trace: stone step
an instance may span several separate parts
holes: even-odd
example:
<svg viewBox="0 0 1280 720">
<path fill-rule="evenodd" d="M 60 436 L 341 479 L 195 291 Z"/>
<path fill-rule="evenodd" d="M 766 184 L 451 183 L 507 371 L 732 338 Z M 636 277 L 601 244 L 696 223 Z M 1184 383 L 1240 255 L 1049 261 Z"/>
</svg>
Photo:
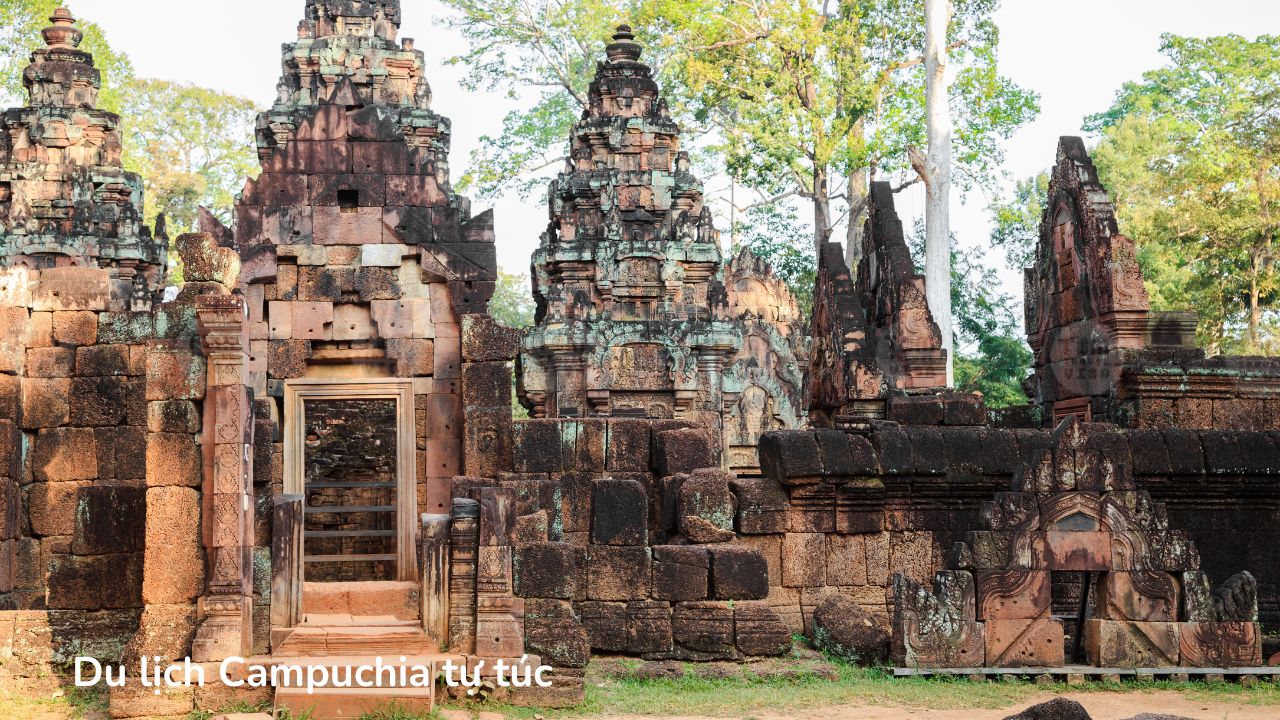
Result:
<svg viewBox="0 0 1280 720">
<path fill-rule="evenodd" d="M 393 708 L 425 717 L 431 713 L 434 701 L 434 686 L 430 687 L 406 689 L 396 688 L 354 689 L 348 688 L 319 688 L 309 695 L 305 689 L 283 688 L 276 690 L 275 709 L 277 714 L 286 709 L 292 718 L 306 717 L 312 720 L 356 720 L 364 715 Z"/>
<path fill-rule="evenodd" d="M 390 615 L 364 616 L 344 614 L 307 614 L 301 624 L 302 627 L 313 626 L 338 627 L 420 627 L 421 623 L 417 620 L 402 620 Z"/>
<path fill-rule="evenodd" d="M 311 677 L 310 670 L 314 665 L 329 668 L 328 680 L 317 687 L 333 687 L 335 679 L 340 681 L 339 685 L 347 685 L 350 674 L 349 668 L 364 667 L 376 668 L 380 659 L 382 666 L 398 668 L 388 683 L 385 675 L 375 680 L 385 688 L 412 687 L 415 668 L 425 667 L 433 678 L 438 675 L 444 662 L 451 659 L 459 667 L 465 663 L 465 656 L 436 653 L 423 655 L 397 656 L 359 656 L 339 655 L 320 657 L 286 657 L 280 656 L 249 658 L 245 667 L 262 666 L 270 669 L 282 666 L 299 669 L 304 684 Z M 281 687 L 300 685 L 287 675 L 281 675 Z M 399 683 L 399 670 L 403 666 L 406 670 L 406 683 Z"/>
<path fill-rule="evenodd" d="M 296 657 L 342 655 L 380 655 L 388 657 L 398 657 L 402 655 L 420 655 L 436 651 L 436 647 L 420 626 L 341 625 L 333 626 L 307 625 L 296 627 L 280 645 L 273 649 L 273 656 L 287 656 Z"/>
<path fill-rule="evenodd" d="M 303 615 L 390 616 L 400 620 L 421 620 L 421 590 L 419 584 L 412 582 L 382 581 L 378 582 L 343 582 L 329 583 L 305 582 L 303 588 Z"/>
</svg>

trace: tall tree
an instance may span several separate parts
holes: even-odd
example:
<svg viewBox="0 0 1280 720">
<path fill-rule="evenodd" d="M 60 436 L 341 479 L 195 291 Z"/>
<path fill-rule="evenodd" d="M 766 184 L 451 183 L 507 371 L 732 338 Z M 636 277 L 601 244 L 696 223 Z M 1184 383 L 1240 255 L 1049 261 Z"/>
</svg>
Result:
<svg viewBox="0 0 1280 720">
<path fill-rule="evenodd" d="M 253 101 L 201 87 L 159 80 L 142 79 L 131 82 L 123 115 L 126 168 L 142 175 L 147 198 L 147 222 L 152 223 L 158 213 L 165 212 L 171 231 L 185 232 L 194 230 L 197 207 L 204 205 L 225 222 L 229 222 L 235 196 L 243 187 L 245 179 L 257 174 L 259 166 L 253 144 L 253 129 L 257 111 Z"/>
<path fill-rule="evenodd" d="M 555 0 L 443 0 L 455 13 L 447 22 L 469 39 L 472 49 L 452 61 L 468 66 L 471 87 L 505 88 L 516 97 L 532 96 L 533 104 L 506 117 L 501 136 L 485 138 L 466 176 L 484 194 L 537 187 L 564 155 L 564 141 L 581 108 L 583 94 L 605 41 L 617 20 L 630 19 L 646 49 L 646 60 L 657 65 L 666 95 L 689 140 L 699 140 L 718 163 L 709 170 L 726 176 L 756 199 L 734 202 L 743 213 L 755 206 L 804 201 L 815 244 L 829 240 L 835 227 L 845 223 L 851 241 L 860 225 L 868 177 L 900 175 L 902 185 L 913 183 L 905 148 L 924 143 L 924 0 L 853 0 L 819 5 L 808 0 Z M 950 34 L 956 80 L 949 89 L 957 120 L 956 159 L 968 181 L 987 180 L 1000 162 L 999 141 L 1036 114 L 1037 98 L 997 74 L 995 56 L 999 33 L 991 17 L 999 0 L 958 0 Z"/>
<path fill-rule="evenodd" d="M 535 308 L 529 275 L 525 273 L 509 273 L 499 268 L 496 288 L 489 304 L 489 312 L 499 322 L 511 328 L 523 329 L 534 326 Z"/>
<path fill-rule="evenodd" d="M 1042 172 L 1033 177 L 1016 181 L 1012 197 L 994 202 L 987 208 L 992 216 L 992 229 L 990 239 L 993 246 L 1004 250 L 1008 267 L 1019 270 L 1029 267 L 1034 263 L 1043 211 L 1047 197 L 1050 178 L 1048 172 Z"/>
<path fill-rule="evenodd" d="M 0 5 L 0 48 L 6 48 L 0 55 L 0 106 L 6 107 L 21 104 L 27 99 L 22 77 L 23 71 L 29 62 L 30 52 L 44 44 L 40 31 L 50 24 L 50 17 L 55 9 L 65 4 L 65 0 L 4 0 Z M 76 26 L 85 34 L 80 48 L 93 54 L 96 66 L 102 73 L 103 84 L 98 103 L 99 107 L 114 112 L 120 112 L 126 95 L 124 91 L 134 74 L 132 64 L 127 55 L 114 49 L 107 40 L 100 26 L 93 22 L 80 19 Z"/>
<path fill-rule="evenodd" d="M 951 254 L 950 209 L 952 150 L 952 123 L 948 94 L 947 31 L 954 11 L 950 0 L 926 0 L 926 104 L 928 153 L 921 159 L 918 151 L 914 152 L 913 165 L 925 184 L 926 196 L 925 222 L 926 226 L 925 271 L 927 300 L 940 327 L 943 348 L 947 351 L 947 386 L 954 386 L 954 348 L 951 309 Z"/>
<path fill-rule="evenodd" d="M 1280 36 L 1261 36 L 1252 41 L 1235 35 L 1199 39 L 1166 35 L 1161 44 L 1170 65 L 1144 74 L 1142 81 L 1125 84 L 1110 109 L 1088 119 L 1088 127 L 1102 133 L 1095 157 L 1102 178 L 1114 195 L 1123 230 L 1136 240 L 1155 309 L 1197 309 L 1201 319 L 1201 343 L 1212 350 L 1273 351 L 1277 338 L 1268 334 L 1280 300 L 1280 271 L 1277 254 L 1280 231 L 1280 72 Z"/>
</svg>

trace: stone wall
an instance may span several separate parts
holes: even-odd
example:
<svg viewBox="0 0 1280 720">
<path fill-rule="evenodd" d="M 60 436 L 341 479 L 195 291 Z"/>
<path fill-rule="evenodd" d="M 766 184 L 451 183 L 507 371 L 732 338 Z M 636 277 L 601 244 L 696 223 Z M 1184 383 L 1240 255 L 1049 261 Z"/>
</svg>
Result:
<svg viewBox="0 0 1280 720">
<path fill-rule="evenodd" d="M 5 319 L 6 352 L 0 382 L 6 389 L 0 421 L 4 439 L 4 505 L 0 563 L 0 603 L 17 612 L 6 625 L 15 633 L 10 641 L 16 674 L 31 675 L 49 663 L 63 663 L 85 648 L 117 661 L 138 628 L 143 606 L 153 606 L 147 626 L 159 617 L 188 643 L 194 626 L 194 603 L 203 591 L 204 572 L 200 530 L 201 462 L 199 447 L 206 364 L 195 349 L 196 323 L 189 297 L 151 311 L 129 312 L 111 297 L 108 270 L 92 268 L 48 269 L 33 273 L 17 267 L 5 273 L 10 293 L 0 311 Z"/>
<path fill-rule="evenodd" d="M 923 427 L 876 421 L 866 433 L 847 434 L 823 430 L 770 433 L 760 445 L 770 493 L 774 494 L 775 527 L 781 527 L 781 568 L 781 595 L 790 596 L 795 585 L 805 617 L 815 603 L 805 598 L 833 591 L 851 596 L 871 612 L 887 619 L 892 611 L 892 574 L 899 573 L 916 582 L 929 583 L 947 551 L 980 521 L 984 505 L 999 491 L 1007 489 L 1024 458 L 1050 446 L 1052 432 L 1037 430 L 1004 430 L 981 427 Z M 1245 568 L 1257 577 L 1261 621 L 1270 627 L 1280 622 L 1280 565 L 1272 552 L 1280 509 L 1273 490 L 1280 477 L 1274 459 L 1280 451 L 1280 433 L 1251 431 L 1123 430 L 1107 425 L 1086 426 L 1088 448 L 1131 470 L 1137 487 L 1168 507 L 1169 525 L 1197 543 L 1201 569 L 1218 582 Z M 855 583 L 833 580 L 832 567 L 843 579 L 849 556 L 840 557 L 847 547 L 862 547 L 866 573 L 863 583 L 857 552 L 853 555 Z M 739 505 L 739 533 L 744 531 L 744 507 Z"/>
</svg>

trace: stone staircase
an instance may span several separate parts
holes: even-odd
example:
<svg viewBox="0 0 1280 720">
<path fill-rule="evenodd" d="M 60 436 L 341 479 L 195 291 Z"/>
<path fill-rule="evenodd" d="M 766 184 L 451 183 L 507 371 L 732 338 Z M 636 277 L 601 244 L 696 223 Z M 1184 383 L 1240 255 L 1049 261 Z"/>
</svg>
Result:
<svg viewBox="0 0 1280 720">
<path fill-rule="evenodd" d="M 296 628 L 273 630 L 273 653 L 264 664 L 302 667 L 304 674 L 310 666 L 322 665 L 341 678 L 349 677 L 356 667 L 373 666 L 379 657 L 384 666 L 409 669 L 420 666 L 431 668 L 432 677 L 446 657 L 423 630 L 420 618 L 419 586 L 414 583 L 378 582 L 374 583 L 306 583 L 303 595 L 304 621 Z M 306 687 L 276 686 L 275 711 L 288 710 L 290 717 L 308 717 L 312 720 L 353 720 L 364 714 L 393 706 L 426 717 L 434 704 L 434 682 L 427 687 L 407 687 L 393 681 L 390 686 L 373 688 L 337 687 L 332 682 L 309 693 Z"/>
</svg>

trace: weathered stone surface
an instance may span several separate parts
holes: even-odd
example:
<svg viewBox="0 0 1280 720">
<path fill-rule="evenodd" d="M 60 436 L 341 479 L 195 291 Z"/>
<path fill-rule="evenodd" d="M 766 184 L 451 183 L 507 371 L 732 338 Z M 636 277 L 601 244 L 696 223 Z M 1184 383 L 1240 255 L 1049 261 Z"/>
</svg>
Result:
<svg viewBox="0 0 1280 720">
<path fill-rule="evenodd" d="M 1085 708 L 1076 701 L 1064 698 L 1055 698 L 1049 701 L 1032 706 L 1019 713 L 1009 716 L 1004 720 L 1093 720 Z"/>
<path fill-rule="evenodd" d="M 654 468 L 659 476 L 667 476 L 690 473 L 697 469 L 714 467 L 718 465 L 715 452 L 712 447 L 709 435 L 704 431 L 691 428 L 658 432 L 654 437 L 653 462 Z"/>
<path fill-rule="evenodd" d="M 643 484 L 634 480 L 610 478 L 594 481 L 592 536 L 595 543 L 613 545 L 646 545 L 648 538 L 648 497 Z"/>
<path fill-rule="evenodd" d="M 69 428 L 42 429 L 35 438 L 32 464 L 35 477 L 37 481 L 57 482 L 91 480 L 96 477 L 96 465 L 97 449 L 93 429 Z"/>
<path fill-rule="evenodd" d="M 1050 614 L 1052 602 L 1050 576 L 1049 571 L 1033 571 L 1012 570 L 979 572 L 976 576 L 977 610 L 979 621 L 1045 618 Z"/>
<path fill-rule="evenodd" d="M 1180 661 L 1183 666 L 1206 668 L 1257 667 L 1263 664 L 1262 649 L 1262 637 L 1256 622 L 1188 622 L 1179 624 L 1179 645 Z"/>
<path fill-rule="evenodd" d="M 894 575 L 894 612 L 892 654 L 895 662 L 909 666 L 932 667 L 976 667 L 985 664 L 985 633 L 983 624 L 973 620 L 976 614 L 973 579 L 969 572 L 937 572 L 931 592 L 899 574 Z"/>
<path fill-rule="evenodd" d="M 145 571 L 142 583 L 142 599 L 149 604 L 179 604 L 192 602 L 203 593 L 205 578 L 205 560 L 200 538 L 200 497 L 196 490 L 186 487 L 163 486 L 147 488 Z"/>
<path fill-rule="evenodd" d="M 759 602 L 734 603 L 734 644 L 740 653 L 747 656 L 772 656 L 783 655 L 791 650 L 791 632 L 778 615 L 767 603 Z"/>
<path fill-rule="evenodd" d="M 555 667 L 585 667 L 589 659 L 590 647 L 587 631 L 569 602 L 562 600 L 532 599 L 525 604 L 525 640 L 527 650 L 540 656 L 544 662 Z"/>
<path fill-rule="evenodd" d="M 695 472 L 679 486 L 676 513 L 681 533 L 693 543 L 725 542 L 734 538 L 734 500 L 729 488 L 730 475 L 722 471 L 713 470 Z"/>
<path fill-rule="evenodd" d="M 1095 601 L 1096 617 L 1103 619 L 1149 622 L 1174 622 L 1178 620 L 1178 588 L 1171 574 L 1159 571 L 1132 570 L 1106 573 L 1101 576 L 1096 586 Z"/>
<path fill-rule="evenodd" d="M 674 602 L 696 600 L 703 600 L 708 598 L 710 558 L 706 548 L 698 546 L 654 546 L 653 551 L 653 581 L 652 594 L 654 598 Z"/>
<path fill-rule="evenodd" d="M 818 587 L 826 584 L 826 566 L 827 544 L 826 536 L 819 533 L 789 533 L 784 536 L 782 548 L 782 585 L 789 587 Z"/>
<path fill-rule="evenodd" d="M 193 435 L 182 433 L 151 433 L 147 435 L 146 448 L 146 478 L 149 486 L 176 486 L 197 487 L 201 486 L 201 461 L 200 450 Z"/>
<path fill-rule="evenodd" d="M 1092 619 L 1085 623 L 1084 645 L 1090 665 L 1105 667 L 1165 667 L 1178 665 L 1180 657 L 1180 624 L 1167 622 L 1130 622 Z"/>
<path fill-rule="evenodd" d="M 878 621 L 870 615 L 853 599 L 841 594 L 834 594 L 827 597 L 813 612 L 813 640 L 816 647 L 850 662 L 869 665 L 884 661 L 889 657 L 890 637 L 882 621 Z"/>
<path fill-rule="evenodd" d="M 48 568 L 48 607 L 58 609 L 81 609 L 85 610 L 135 608 L 142 606 L 142 556 L 138 553 L 119 553 L 115 554 L 90 556 L 53 555 Z"/>
<path fill-rule="evenodd" d="M 513 576 L 515 593 L 523 597 L 536 598 L 555 598 L 567 600 L 574 598 L 575 586 L 580 574 L 585 572 L 585 554 L 582 549 L 566 543 L 552 542 L 539 542 L 515 546 L 513 557 Z"/>
<path fill-rule="evenodd" d="M 1046 617 L 1034 619 L 1008 619 L 988 620 L 984 622 L 986 645 L 986 665 L 994 667 L 1061 667 L 1064 663 L 1064 629 L 1061 621 Z"/>
<path fill-rule="evenodd" d="M 711 597 L 718 600 L 757 600 L 766 598 L 769 593 L 769 576 L 766 560 L 758 549 L 733 545 L 713 545 L 708 548 L 710 554 L 711 574 Z"/>
<path fill-rule="evenodd" d="M 72 553 L 79 555 L 99 555 L 111 553 L 138 552 L 144 550 L 146 506 L 145 489 L 138 487 L 114 486 L 89 486 L 79 491 L 75 511 L 75 523 Z"/>
<path fill-rule="evenodd" d="M 718 657 L 731 657 L 734 651 L 734 611 L 727 603 L 711 602 L 682 602 L 674 607 L 672 621 L 674 639 L 677 644 L 686 649 Z"/>
<path fill-rule="evenodd" d="M 651 569 L 651 550 L 647 547 L 636 547 L 593 545 L 588 548 L 588 570 L 587 597 L 593 600 L 608 601 L 621 601 L 647 598 Z"/>
</svg>

